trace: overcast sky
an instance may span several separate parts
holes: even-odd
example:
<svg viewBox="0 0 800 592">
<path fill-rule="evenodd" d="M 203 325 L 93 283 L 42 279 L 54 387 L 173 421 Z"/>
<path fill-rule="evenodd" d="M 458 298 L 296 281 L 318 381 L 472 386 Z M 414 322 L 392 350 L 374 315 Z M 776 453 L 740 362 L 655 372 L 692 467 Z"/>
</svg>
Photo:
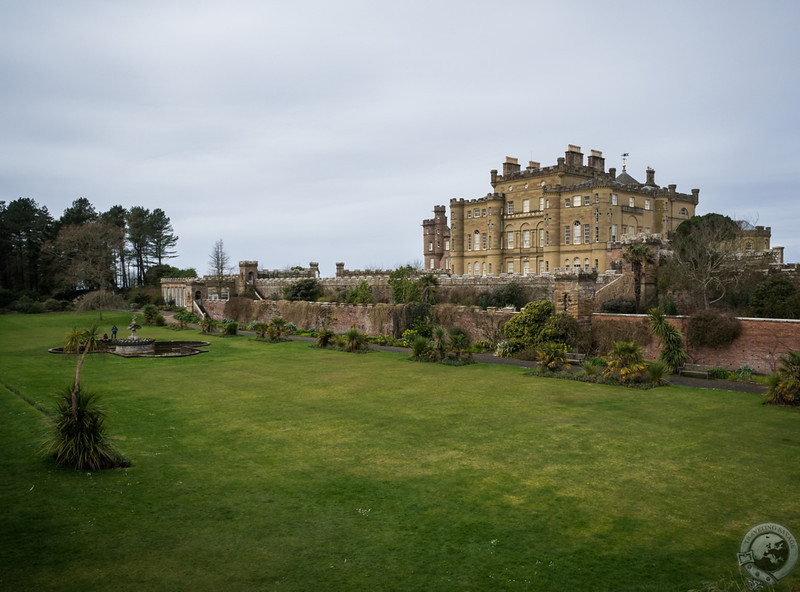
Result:
<svg viewBox="0 0 800 592">
<path fill-rule="evenodd" d="M 421 221 L 452 198 L 477 198 L 490 191 L 489 170 L 500 169 L 506 155 L 553 165 L 570 144 L 603 151 L 607 166 L 621 170 L 621 153 L 628 152 L 628 173 L 643 182 L 647 166 L 654 168 L 658 185 L 676 184 L 681 193 L 700 188 L 698 213 L 717 212 L 772 228 L 772 244 L 786 246 L 786 261 L 800 261 L 798 172 L 800 116 L 800 3 L 795 0 L 630 2 L 564 1 L 305 1 L 57 1 L 0 2 L 0 201 L 30 196 L 57 218 L 75 199 L 85 196 L 101 212 L 116 204 L 164 209 L 180 238 L 174 265 L 207 273 L 213 243 L 221 237 L 232 262 L 253 258 L 266 270 L 320 261 L 322 276 L 334 275 L 336 260 L 350 268 L 386 268 L 422 260 Z"/>
</svg>

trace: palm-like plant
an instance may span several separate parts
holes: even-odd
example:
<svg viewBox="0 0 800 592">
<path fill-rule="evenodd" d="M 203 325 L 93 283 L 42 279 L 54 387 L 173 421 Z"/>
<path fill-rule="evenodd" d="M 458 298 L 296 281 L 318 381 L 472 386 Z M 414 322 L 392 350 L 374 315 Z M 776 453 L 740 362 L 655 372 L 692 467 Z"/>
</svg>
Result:
<svg viewBox="0 0 800 592">
<path fill-rule="evenodd" d="M 465 352 L 469 349 L 471 341 L 469 334 L 463 330 L 458 328 L 455 328 L 450 331 L 450 348 L 456 360 L 460 361 Z"/>
<path fill-rule="evenodd" d="M 344 333 L 345 349 L 349 352 L 356 352 L 362 350 L 365 344 L 365 336 L 354 326 Z"/>
<path fill-rule="evenodd" d="M 431 343 L 429 339 L 420 335 L 415 338 L 411 343 L 411 347 L 412 357 L 418 359 L 427 358 L 431 352 Z"/>
<path fill-rule="evenodd" d="M 618 375 L 622 381 L 628 381 L 636 379 L 640 377 L 646 369 L 642 351 L 640 346 L 634 342 L 614 342 L 611 351 L 606 358 L 607 365 L 603 373 L 606 376 Z"/>
<path fill-rule="evenodd" d="M 50 447 L 58 464 L 81 470 L 98 470 L 129 464 L 115 450 L 108 439 L 104 422 L 105 414 L 99 405 L 97 395 L 81 391 L 80 387 L 77 392 L 67 386 L 59 395 L 55 421 L 55 433 L 50 443 Z M 73 404 L 73 398 L 77 393 L 77 404 Z"/>
<path fill-rule="evenodd" d="M 252 325 L 252 329 L 255 333 L 258 339 L 264 339 L 268 330 L 268 324 L 263 322 L 257 322 Z"/>
<path fill-rule="evenodd" d="M 332 330 L 328 329 L 322 329 L 317 335 L 316 342 L 317 346 L 322 348 L 326 348 L 330 345 L 336 341 L 336 335 Z"/>
<path fill-rule="evenodd" d="M 638 314 L 641 298 L 642 272 L 644 263 L 651 264 L 654 262 L 654 257 L 649 247 L 643 243 L 629 244 L 623 253 L 623 259 L 630 263 L 634 278 L 634 295 L 636 311 Z"/>
<path fill-rule="evenodd" d="M 654 308 L 649 311 L 652 332 L 661 340 L 662 349 L 659 355 L 659 360 L 663 362 L 672 373 L 678 373 L 688 360 L 689 358 L 684 346 L 681 334 L 679 330 L 667 321 L 663 311 L 659 308 Z"/>
<path fill-rule="evenodd" d="M 200 324 L 201 330 L 204 333 L 212 333 L 217 326 L 217 322 L 212 318 L 207 316 L 200 320 Z"/>
<path fill-rule="evenodd" d="M 432 351 L 437 360 L 442 360 L 446 357 L 449 347 L 447 333 L 444 327 L 440 326 L 436 326 L 432 332 Z"/>
<path fill-rule="evenodd" d="M 570 367 L 567 358 L 567 347 L 564 343 L 546 342 L 541 345 L 537 350 L 537 356 L 539 360 L 540 367 L 548 371 L 555 371 L 565 367 Z"/>
<path fill-rule="evenodd" d="M 790 351 L 783 355 L 780 359 L 781 364 L 777 372 L 770 377 L 768 396 L 768 402 L 774 404 L 780 404 L 796 406 L 800 404 L 800 351 Z"/>
<path fill-rule="evenodd" d="M 81 370 L 87 354 L 91 351 L 96 351 L 99 347 L 98 327 L 95 324 L 88 329 L 81 329 L 75 328 L 68 334 L 63 348 L 64 352 L 78 354 L 75 377 L 71 392 L 71 409 L 76 412 L 79 402 L 80 378 Z"/>
</svg>

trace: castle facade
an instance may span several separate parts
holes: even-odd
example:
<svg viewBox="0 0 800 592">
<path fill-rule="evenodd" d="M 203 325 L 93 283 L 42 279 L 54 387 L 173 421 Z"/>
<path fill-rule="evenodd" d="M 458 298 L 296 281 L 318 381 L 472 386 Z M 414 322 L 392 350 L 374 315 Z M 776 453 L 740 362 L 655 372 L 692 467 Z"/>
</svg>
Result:
<svg viewBox="0 0 800 592">
<path fill-rule="evenodd" d="M 683 221 L 693 216 L 699 199 L 699 189 L 692 189 L 690 193 L 678 193 L 675 185 L 660 187 L 655 182 L 655 170 L 647 168 L 645 182 L 639 182 L 624 170 L 618 176 L 614 167 L 606 171 L 602 152 L 592 150 L 586 162 L 579 146 L 570 145 L 554 166 L 543 167 L 537 162 L 529 162 L 524 171 L 516 158 L 507 157 L 500 175 L 496 169 L 490 172 L 491 193 L 476 199 L 450 199 L 451 224 L 448 228 L 444 205 L 434 207 L 434 218 L 423 222 L 424 262 L 426 270 L 442 270 L 456 275 L 479 276 L 504 274 L 538 275 L 559 271 L 610 269 L 619 256 L 622 241 L 640 235 L 658 235 L 666 237 Z"/>
</svg>

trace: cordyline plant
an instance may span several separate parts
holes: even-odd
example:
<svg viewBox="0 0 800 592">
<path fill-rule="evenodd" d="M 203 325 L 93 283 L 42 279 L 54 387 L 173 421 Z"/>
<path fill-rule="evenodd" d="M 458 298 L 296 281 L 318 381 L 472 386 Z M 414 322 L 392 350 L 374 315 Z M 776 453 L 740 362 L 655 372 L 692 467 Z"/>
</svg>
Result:
<svg viewBox="0 0 800 592">
<path fill-rule="evenodd" d="M 650 319 L 652 333 L 661 340 L 662 349 L 659 355 L 659 361 L 663 362 L 672 373 L 678 373 L 688 360 L 688 355 L 684 347 L 682 336 L 679 330 L 667 321 L 664 312 L 659 308 L 653 308 L 648 312 Z"/>
<path fill-rule="evenodd" d="M 87 329 L 74 329 L 68 335 L 64 348 L 65 352 L 77 354 L 76 372 L 73 384 L 64 388 L 58 396 L 57 410 L 54 419 L 55 432 L 50 442 L 50 448 L 58 464 L 81 470 L 95 470 L 128 465 L 127 461 L 116 452 L 106 436 L 104 421 L 105 416 L 98 402 L 98 396 L 81 390 L 80 375 L 87 353 L 99 350 L 99 344 L 97 326 Z"/>
</svg>

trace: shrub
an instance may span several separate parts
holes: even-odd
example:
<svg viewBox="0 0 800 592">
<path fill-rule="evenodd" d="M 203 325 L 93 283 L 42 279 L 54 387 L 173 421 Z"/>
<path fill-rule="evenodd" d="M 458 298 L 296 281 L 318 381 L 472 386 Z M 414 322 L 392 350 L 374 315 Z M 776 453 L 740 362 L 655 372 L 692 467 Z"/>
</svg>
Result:
<svg viewBox="0 0 800 592">
<path fill-rule="evenodd" d="M 663 385 L 667 382 L 665 376 L 668 371 L 668 367 L 666 363 L 661 361 L 657 361 L 647 365 L 646 371 L 649 383 L 655 386 Z"/>
<path fill-rule="evenodd" d="M 709 374 L 710 378 L 714 379 L 723 380 L 729 378 L 729 373 L 726 369 L 719 367 L 715 367 L 710 370 Z"/>
<path fill-rule="evenodd" d="M 606 366 L 604 364 L 597 361 L 597 358 L 585 358 L 581 364 L 581 366 L 587 376 L 596 376 L 602 373 L 602 369 Z"/>
<path fill-rule="evenodd" d="M 264 339 L 266 335 L 268 328 L 268 324 L 263 322 L 256 322 L 251 325 L 251 330 L 253 330 L 259 339 Z"/>
<path fill-rule="evenodd" d="M 186 328 L 189 324 L 198 323 L 200 319 L 193 313 L 185 309 L 183 309 L 174 315 L 174 319 L 179 325 L 181 329 Z"/>
<path fill-rule="evenodd" d="M 627 314 L 636 314 L 636 302 L 633 298 L 621 296 L 603 302 L 600 308 L 600 312 L 606 313 Z"/>
<path fill-rule="evenodd" d="M 238 334 L 239 323 L 234 321 L 223 324 L 224 334 L 230 336 L 234 336 Z"/>
<path fill-rule="evenodd" d="M 48 298 L 44 303 L 44 309 L 47 311 L 58 311 L 62 310 L 61 302 L 53 298 Z"/>
<path fill-rule="evenodd" d="M 472 356 L 469 350 L 471 340 L 469 335 L 466 331 L 459 327 L 453 327 L 449 329 L 450 347 L 452 358 L 458 361 L 462 360 L 462 356 L 466 353 L 467 357 L 471 358 Z"/>
<path fill-rule="evenodd" d="M 200 320 L 200 325 L 202 333 L 213 333 L 217 327 L 217 322 L 212 318 L 207 316 Z"/>
<path fill-rule="evenodd" d="M 548 341 L 549 332 L 547 328 L 547 322 L 555 314 L 555 305 L 549 301 L 544 300 L 528 303 L 521 312 L 515 315 L 507 321 L 504 327 L 504 332 L 507 339 L 517 341 L 521 347 L 532 347 Z"/>
<path fill-rule="evenodd" d="M 547 342 L 542 344 L 537 350 L 537 354 L 539 362 L 541 368 L 551 372 L 559 370 L 565 367 L 569 367 L 567 360 L 567 347 L 564 343 Z"/>
<path fill-rule="evenodd" d="M 641 348 L 634 342 L 626 342 L 622 341 L 613 343 L 612 351 L 607 355 L 606 360 L 607 365 L 603 373 L 606 377 L 618 376 L 620 380 L 627 382 L 641 378 L 646 369 Z"/>
<path fill-rule="evenodd" d="M 406 329 L 402 334 L 400 339 L 400 343 L 401 347 L 410 347 L 411 343 L 418 335 L 417 331 L 413 329 Z"/>
<path fill-rule="evenodd" d="M 72 410 L 73 385 L 68 385 L 57 396 L 57 410 L 54 419 L 54 434 L 48 446 L 57 464 L 81 470 L 97 470 L 129 465 L 113 447 L 106 434 L 105 415 L 98 403 L 97 395 L 83 391 L 78 387 L 77 408 Z"/>
<path fill-rule="evenodd" d="M 729 345 L 741 334 L 742 326 L 738 318 L 728 314 L 712 309 L 698 311 L 690 317 L 687 330 L 687 336 L 690 343 L 695 347 L 723 347 Z"/>
<path fill-rule="evenodd" d="M 768 399 L 767 402 L 771 404 L 779 404 L 795 406 L 800 405 L 800 351 L 790 351 L 780 358 L 781 365 L 776 373 L 770 376 L 769 385 L 767 395 Z"/>
<path fill-rule="evenodd" d="M 154 325 L 156 322 L 156 318 L 160 313 L 157 307 L 151 304 L 146 304 L 142 310 L 144 323 L 148 325 Z"/>
<path fill-rule="evenodd" d="M 754 373 L 754 369 L 747 365 L 743 365 L 737 369 L 735 373 L 738 380 L 747 380 L 751 379 Z"/>
<path fill-rule="evenodd" d="M 516 350 L 515 345 L 511 341 L 505 340 L 498 343 L 495 349 L 495 356 L 503 358 L 510 358 Z"/>
<path fill-rule="evenodd" d="M 317 279 L 313 278 L 305 278 L 292 283 L 284 288 L 283 295 L 286 300 L 295 301 L 303 301 L 314 302 L 322 295 L 323 291 Z"/>
<path fill-rule="evenodd" d="M 318 347 L 325 348 L 336 342 L 336 335 L 332 330 L 328 329 L 323 329 L 317 334 L 316 343 Z"/>
<path fill-rule="evenodd" d="M 419 335 L 411 342 L 411 348 L 412 358 L 417 359 L 431 359 L 431 343 L 429 339 L 423 336 Z"/>
<path fill-rule="evenodd" d="M 366 346 L 366 336 L 359 331 L 355 326 L 354 326 L 343 334 L 344 342 L 344 348 L 349 352 L 358 352 L 364 350 Z"/>
</svg>

